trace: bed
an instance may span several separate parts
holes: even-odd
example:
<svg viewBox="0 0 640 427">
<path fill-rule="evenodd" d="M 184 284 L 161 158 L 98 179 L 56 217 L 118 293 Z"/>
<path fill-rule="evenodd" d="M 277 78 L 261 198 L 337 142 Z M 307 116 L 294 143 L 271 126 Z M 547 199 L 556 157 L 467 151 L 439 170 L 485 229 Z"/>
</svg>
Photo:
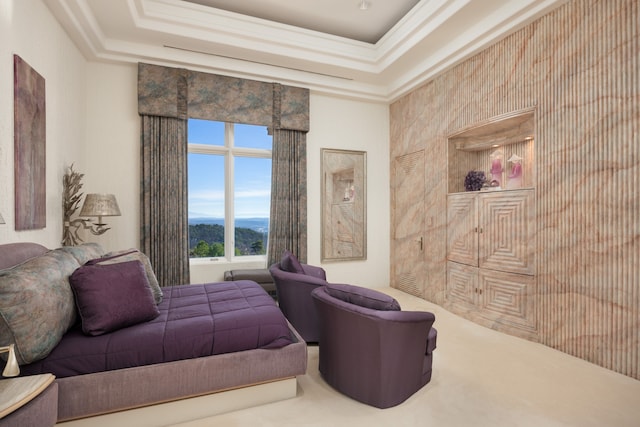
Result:
<svg viewBox="0 0 640 427">
<path fill-rule="evenodd" d="M 150 292 L 152 308 L 147 300 L 131 303 L 133 291 L 115 305 L 117 310 L 128 304 L 139 313 L 145 305 L 153 312 L 151 319 L 111 330 L 86 331 L 87 307 L 73 283 L 79 271 L 93 260 L 105 258 L 104 250 L 94 244 L 51 250 L 28 243 L 0 246 L 0 306 L 3 322 L 0 326 L 0 341 L 3 345 L 12 340 L 18 349 L 22 375 L 54 373 L 58 387 L 58 422 L 259 385 L 294 379 L 306 372 L 307 357 L 306 344 L 284 317 L 271 297 L 254 281 L 237 281 L 159 288 L 162 295 L 160 302 Z M 70 324 L 43 358 L 41 349 L 58 333 L 48 315 Z M 61 317 L 51 305 L 66 307 L 71 296 L 74 314 Z M 33 311 L 42 313 L 43 319 L 26 321 L 20 316 Z M 123 261 L 145 274 L 149 269 L 132 262 L 130 255 Z M 20 338 L 20 328 L 30 322 L 28 336 Z M 124 263 L 110 269 L 119 272 L 126 267 Z M 46 338 L 34 343 L 32 338 L 46 334 Z M 133 250 L 134 258 L 145 258 L 143 254 Z M 101 299 L 100 308 L 113 301 Z M 92 288 L 102 292 L 106 287 Z"/>
</svg>

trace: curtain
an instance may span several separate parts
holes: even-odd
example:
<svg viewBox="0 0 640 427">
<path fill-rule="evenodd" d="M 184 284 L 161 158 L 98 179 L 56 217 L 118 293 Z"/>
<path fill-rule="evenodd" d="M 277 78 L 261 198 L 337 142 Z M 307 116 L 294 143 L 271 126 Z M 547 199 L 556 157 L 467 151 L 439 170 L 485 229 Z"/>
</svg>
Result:
<svg viewBox="0 0 640 427">
<path fill-rule="evenodd" d="M 188 212 L 187 185 L 187 121 L 183 119 L 157 116 L 141 115 L 141 219 L 141 249 L 149 258 L 157 276 L 160 286 L 171 286 L 189 283 Z"/>
<path fill-rule="evenodd" d="M 309 129 L 309 89 L 148 64 L 138 63 L 138 112 L 142 118 L 141 246 L 159 272 L 159 281 L 163 286 L 189 282 L 189 271 L 187 173 L 187 119 L 192 118 L 269 126 L 273 131 L 272 191 L 268 256 L 269 265 L 280 259 L 283 249 L 290 249 L 303 263 L 307 256 L 306 133 Z"/>
<path fill-rule="evenodd" d="M 268 266 L 279 261 L 283 251 L 287 249 L 296 255 L 301 262 L 306 262 L 307 254 L 307 184 L 306 173 L 307 169 L 306 156 L 306 132 L 280 129 L 275 129 L 273 133 L 271 203 L 270 212 L 270 224 L 268 248 Z"/>
</svg>

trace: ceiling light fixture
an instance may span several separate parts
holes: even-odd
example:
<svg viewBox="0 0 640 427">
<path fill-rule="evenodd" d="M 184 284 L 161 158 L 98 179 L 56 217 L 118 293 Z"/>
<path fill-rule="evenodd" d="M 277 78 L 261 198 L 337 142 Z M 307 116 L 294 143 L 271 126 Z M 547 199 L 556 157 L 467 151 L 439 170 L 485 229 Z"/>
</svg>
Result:
<svg viewBox="0 0 640 427">
<path fill-rule="evenodd" d="M 368 10 L 370 6 L 370 4 L 369 2 L 365 0 L 361 0 L 360 4 L 359 5 L 359 9 L 365 11 L 363 10 Z"/>
</svg>

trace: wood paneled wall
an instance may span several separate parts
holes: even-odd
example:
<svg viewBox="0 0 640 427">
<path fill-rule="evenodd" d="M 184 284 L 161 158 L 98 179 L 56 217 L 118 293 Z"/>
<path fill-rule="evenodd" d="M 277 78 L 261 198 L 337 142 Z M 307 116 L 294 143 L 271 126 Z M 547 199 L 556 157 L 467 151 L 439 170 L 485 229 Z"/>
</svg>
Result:
<svg viewBox="0 0 640 427">
<path fill-rule="evenodd" d="M 425 149 L 427 180 L 425 195 L 425 258 L 424 299 L 443 304 L 445 283 L 447 160 L 447 136 L 472 125 L 509 112 L 535 107 L 535 184 L 537 199 L 537 328 L 541 343 L 640 380 L 640 63 L 639 0 L 574 0 L 444 73 L 391 105 L 391 168 L 396 157 Z M 399 221 L 402 213 L 392 211 L 392 221 Z M 398 250 L 392 240 L 392 251 Z"/>
</svg>

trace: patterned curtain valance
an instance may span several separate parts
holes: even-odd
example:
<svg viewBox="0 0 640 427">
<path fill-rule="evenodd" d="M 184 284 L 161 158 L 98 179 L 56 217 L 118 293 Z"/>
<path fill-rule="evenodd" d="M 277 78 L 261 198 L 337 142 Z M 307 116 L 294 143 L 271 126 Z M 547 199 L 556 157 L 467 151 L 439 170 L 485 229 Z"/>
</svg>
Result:
<svg viewBox="0 0 640 427">
<path fill-rule="evenodd" d="M 205 73 L 148 64 L 139 63 L 138 72 L 138 94 L 139 114 L 181 118 L 193 118 L 268 126 L 277 129 L 297 130 L 305 132 L 309 130 L 309 89 Z"/>
<path fill-rule="evenodd" d="M 154 116 L 187 119 L 187 88 L 188 70 L 143 64 L 139 64 L 138 75 L 138 102 L 140 115 Z"/>
<path fill-rule="evenodd" d="M 277 84 L 274 83 L 274 106 L 273 110 L 274 118 L 273 127 L 276 129 L 306 131 L 305 132 L 309 131 L 309 90 L 304 88 L 295 87 Z M 276 117 L 279 112 L 279 118 L 276 122 Z M 279 94 L 280 99 L 277 98 Z"/>
</svg>

